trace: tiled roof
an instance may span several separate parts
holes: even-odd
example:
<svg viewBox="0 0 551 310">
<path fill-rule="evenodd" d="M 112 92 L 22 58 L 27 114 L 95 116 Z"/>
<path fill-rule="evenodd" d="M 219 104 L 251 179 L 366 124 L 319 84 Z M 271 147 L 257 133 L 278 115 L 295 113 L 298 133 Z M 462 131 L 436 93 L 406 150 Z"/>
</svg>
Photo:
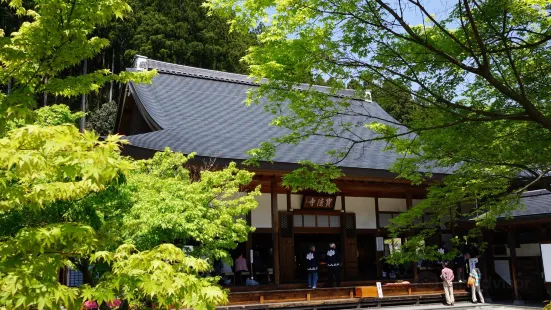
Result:
<svg viewBox="0 0 551 310">
<path fill-rule="evenodd" d="M 195 152 L 200 156 L 235 159 L 247 159 L 246 151 L 259 146 L 261 142 L 284 135 L 288 131 L 269 125 L 274 115 L 265 112 L 263 106 L 247 106 L 243 103 L 247 96 L 247 91 L 259 85 L 247 76 L 166 63 L 148 59 L 141 67 L 158 70 L 159 74 L 154 77 L 152 84 L 131 84 L 132 93 L 161 130 L 127 137 L 134 146 L 161 151 L 166 147 L 185 153 Z M 331 150 L 341 150 L 350 145 L 346 139 L 337 139 L 314 136 L 296 145 L 283 145 L 278 147 L 274 162 L 295 163 L 301 160 L 308 160 L 318 163 L 325 163 L 334 160 L 326 153 Z M 383 150 L 387 144 L 383 141 L 374 141 L 354 147 L 350 155 L 338 165 L 344 167 L 388 170 L 389 166 L 397 159 L 397 154 Z M 344 96 L 350 99 L 350 111 L 361 111 L 363 117 L 356 114 L 341 117 L 338 122 L 349 122 L 356 125 L 352 134 L 368 139 L 376 137 L 373 132 L 359 125 L 383 119 L 397 122 L 376 103 L 350 98 L 354 96 L 354 91 L 345 91 L 334 96 L 331 100 L 341 100 Z M 315 89 L 323 92 L 329 89 L 320 86 Z"/>
<path fill-rule="evenodd" d="M 523 194 L 521 200 L 523 207 L 522 209 L 518 209 L 512 212 L 511 216 L 515 218 L 521 217 L 543 215 L 547 214 L 551 214 L 551 192 L 544 190 L 537 190 L 533 191 L 530 191 Z M 500 218 L 506 218 L 504 216 Z"/>
</svg>

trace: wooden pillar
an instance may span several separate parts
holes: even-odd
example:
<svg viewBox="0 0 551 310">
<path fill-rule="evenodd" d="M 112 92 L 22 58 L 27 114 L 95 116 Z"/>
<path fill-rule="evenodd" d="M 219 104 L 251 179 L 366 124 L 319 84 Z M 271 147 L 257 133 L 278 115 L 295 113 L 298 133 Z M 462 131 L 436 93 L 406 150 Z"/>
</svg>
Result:
<svg viewBox="0 0 551 310">
<path fill-rule="evenodd" d="M 280 260 L 279 237 L 279 218 L 277 200 L 277 181 L 274 176 L 271 181 L 271 198 L 272 232 L 273 247 L 274 267 L 274 280 L 277 288 L 280 284 Z"/>
<path fill-rule="evenodd" d="M 418 262 L 412 262 L 412 271 L 415 282 L 419 280 L 418 273 Z M 407 191 L 406 192 L 406 206 L 408 210 L 413 206 L 412 200 L 412 196 L 411 192 Z"/>
<path fill-rule="evenodd" d="M 245 247 L 246 247 L 245 252 L 246 253 L 241 253 L 239 254 L 244 254 L 244 257 L 249 259 L 250 261 L 250 250 L 251 250 L 253 246 L 252 241 L 252 233 L 250 233 L 249 232 L 248 237 Z M 246 217 L 246 218 L 248 225 L 252 226 L 252 219 L 251 212 L 249 212 Z"/>
<path fill-rule="evenodd" d="M 377 251 L 376 252 L 376 260 L 377 274 L 377 278 L 380 279 L 382 278 L 382 274 L 383 264 L 381 260 L 383 257 L 383 253 L 385 252 Z M 380 232 L 379 211 L 379 198 L 375 197 L 376 220 L 377 231 L 376 236 L 376 237 L 380 237 L 381 236 Z"/>
<path fill-rule="evenodd" d="M 411 192 L 407 191 L 409 192 L 406 192 L 406 206 L 408 210 L 412 207 L 412 196 Z"/>
<path fill-rule="evenodd" d="M 520 296 L 518 290 L 517 276 L 516 267 L 516 244 L 515 240 L 514 231 L 510 230 L 508 232 L 508 244 L 510 252 L 510 262 L 511 266 L 510 266 L 513 288 L 515 303 L 516 304 L 520 302 Z"/>
<path fill-rule="evenodd" d="M 491 299 L 492 283 L 493 275 L 495 271 L 495 263 L 493 250 L 494 236 L 494 231 L 490 231 L 486 233 L 487 246 L 486 253 L 484 260 L 484 264 L 485 268 L 484 274 L 485 282 L 487 283 L 485 291 L 486 295 L 485 300 L 492 301 Z"/>
<path fill-rule="evenodd" d="M 340 266 L 343 266 L 342 270 L 344 271 L 344 275 L 343 280 L 348 280 L 347 261 L 347 252 L 346 231 L 345 226 L 346 226 L 345 222 L 346 206 L 345 199 L 345 195 L 343 194 L 342 193 L 340 197 L 341 201 L 342 214 L 341 219 L 341 237 L 342 251 L 341 249 L 342 265 Z"/>
<path fill-rule="evenodd" d="M 292 211 L 291 198 L 291 191 L 288 189 L 286 192 L 287 209 L 287 211 L 291 212 Z"/>
</svg>

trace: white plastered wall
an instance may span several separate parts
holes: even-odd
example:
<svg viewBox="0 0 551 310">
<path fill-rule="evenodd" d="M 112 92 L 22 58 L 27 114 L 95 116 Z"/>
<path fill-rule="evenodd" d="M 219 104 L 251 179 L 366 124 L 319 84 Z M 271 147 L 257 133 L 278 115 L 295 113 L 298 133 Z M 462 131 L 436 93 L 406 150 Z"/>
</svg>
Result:
<svg viewBox="0 0 551 310">
<path fill-rule="evenodd" d="M 340 196 L 336 196 L 335 209 L 333 210 L 342 210 L 342 205 L 341 200 L 342 202 L 342 197 Z"/>
<path fill-rule="evenodd" d="M 259 196 L 254 197 L 259 203 L 258 207 L 251 212 L 251 226 L 258 228 L 272 228 L 271 222 L 272 224 L 271 215 L 271 194 L 267 193 L 263 193 Z M 280 197 L 278 197 L 278 210 L 281 203 L 279 203 Z M 287 198 L 283 197 L 283 201 L 285 202 Z"/>
<path fill-rule="evenodd" d="M 388 212 L 403 212 L 407 211 L 407 206 L 406 199 L 388 198 L 379 198 L 378 201 L 379 211 Z M 348 210 L 348 205 L 347 208 Z"/>
<path fill-rule="evenodd" d="M 278 211 L 286 211 L 287 209 L 287 195 L 285 194 L 277 194 L 277 201 Z M 271 195 L 269 194 L 268 194 L 269 196 Z"/>
<path fill-rule="evenodd" d="M 541 256 L 541 252 L 540 245 L 537 243 L 530 243 L 528 244 L 521 244 L 519 245 L 521 246 L 516 248 L 516 256 L 519 257 L 528 257 Z M 495 255 L 496 258 L 499 258 L 510 257 L 510 251 L 509 247 L 506 248 L 507 254 L 505 255 Z"/>
<path fill-rule="evenodd" d="M 302 199 L 302 195 L 296 194 L 291 194 L 291 208 L 294 209 L 300 209 L 301 207 Z"/>
<path fill-rule="evenodd" d="M 356 213 L 356 229 L 376 229 L 376 218 L 375 199 L 370 197 L 345 197 L 346 213 Z"/>
</svg>

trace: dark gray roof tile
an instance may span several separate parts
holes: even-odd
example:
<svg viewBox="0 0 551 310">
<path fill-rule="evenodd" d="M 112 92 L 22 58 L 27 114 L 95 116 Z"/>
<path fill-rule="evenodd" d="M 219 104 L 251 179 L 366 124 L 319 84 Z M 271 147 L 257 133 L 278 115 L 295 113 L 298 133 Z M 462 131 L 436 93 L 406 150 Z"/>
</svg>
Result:
<svg viewBox="0 0 551 310">
<path fill-rule="evenodd" d="M 241 75 L 170 64 L 149 59 L 146 67 L 158 69 L 159 73 L 153 80 L 152 84 L 132 84 L 133 94 L 151 117 L 162 129 L 154 132 L 126 137 L 133 145 L 154 150 L 162 150 L 166 147 L 185 153 L 195 152 L 201 156 L 236 159 L 247 159 L 245 152 L 272 138 L 281 136 L 288 132 L 284 129 L 269 125 L 274 116 L 264 111 L 263 106 L 252 106 L 248 107 L 244 104 L 249 88 L 258 86 L 249 78 Z M 336 139 L 314 136 L 296 145 L 284 145 L 279 147 L 274 161 L 281 162 L 295 163 L 301 160 L 309 160 L 320 164 L 332 161 L 327 152 L 334 149 L 341 150 L 351 145 L 344 139 Z M 397 158 L 398 154 L 383 151 L 386 145 L 384 141 L 373 141 L 353 148 L 351 154 L 338 166 L 347 167 L 388 170 L 390 166 Z M 383 119 L 395 122 L 378 104 L 350 98 L 351 112 L 362 112 L 364 116 L 353 115 L 343 117 L 342 121 L 362 124 Z M 353 133 L 365 139 L 376 137 L 372 131 L 358 126 Z M 447 169 L 433 172 L 448 173 Z M 342 100 L 334 96 L 333 100 Z"/>
<path fill-rule="evenodd" d="M 516 210 L 512 212 L 511 216 L 515 217 L 534 216 L 538 215 L 551 214 L 551 192 L 544 190 L 537 190 L 524 193 L 521 198 L 521 202 L 524 208 Z"/>
</svg>

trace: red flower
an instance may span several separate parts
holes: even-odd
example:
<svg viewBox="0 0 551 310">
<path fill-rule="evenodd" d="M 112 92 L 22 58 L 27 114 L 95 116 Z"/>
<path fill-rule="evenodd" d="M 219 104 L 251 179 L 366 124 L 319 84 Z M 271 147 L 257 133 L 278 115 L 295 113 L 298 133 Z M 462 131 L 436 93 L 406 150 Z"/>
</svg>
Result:
<svg viewBox="0 0 551 310">
<path fill-rule="evenodd" d="M 83 309 L 98 309 L 98 305 L 96 301 L 88 301 L 84 302 L 84 304 Z"/>
<path fill-rule="evenodd" d="M 122 303 L 123 302 L 119 299 L 116 299 L 113 301 L 108 302 L 108 306 L 111 308 L 120 306 Z"/>
</svg>

